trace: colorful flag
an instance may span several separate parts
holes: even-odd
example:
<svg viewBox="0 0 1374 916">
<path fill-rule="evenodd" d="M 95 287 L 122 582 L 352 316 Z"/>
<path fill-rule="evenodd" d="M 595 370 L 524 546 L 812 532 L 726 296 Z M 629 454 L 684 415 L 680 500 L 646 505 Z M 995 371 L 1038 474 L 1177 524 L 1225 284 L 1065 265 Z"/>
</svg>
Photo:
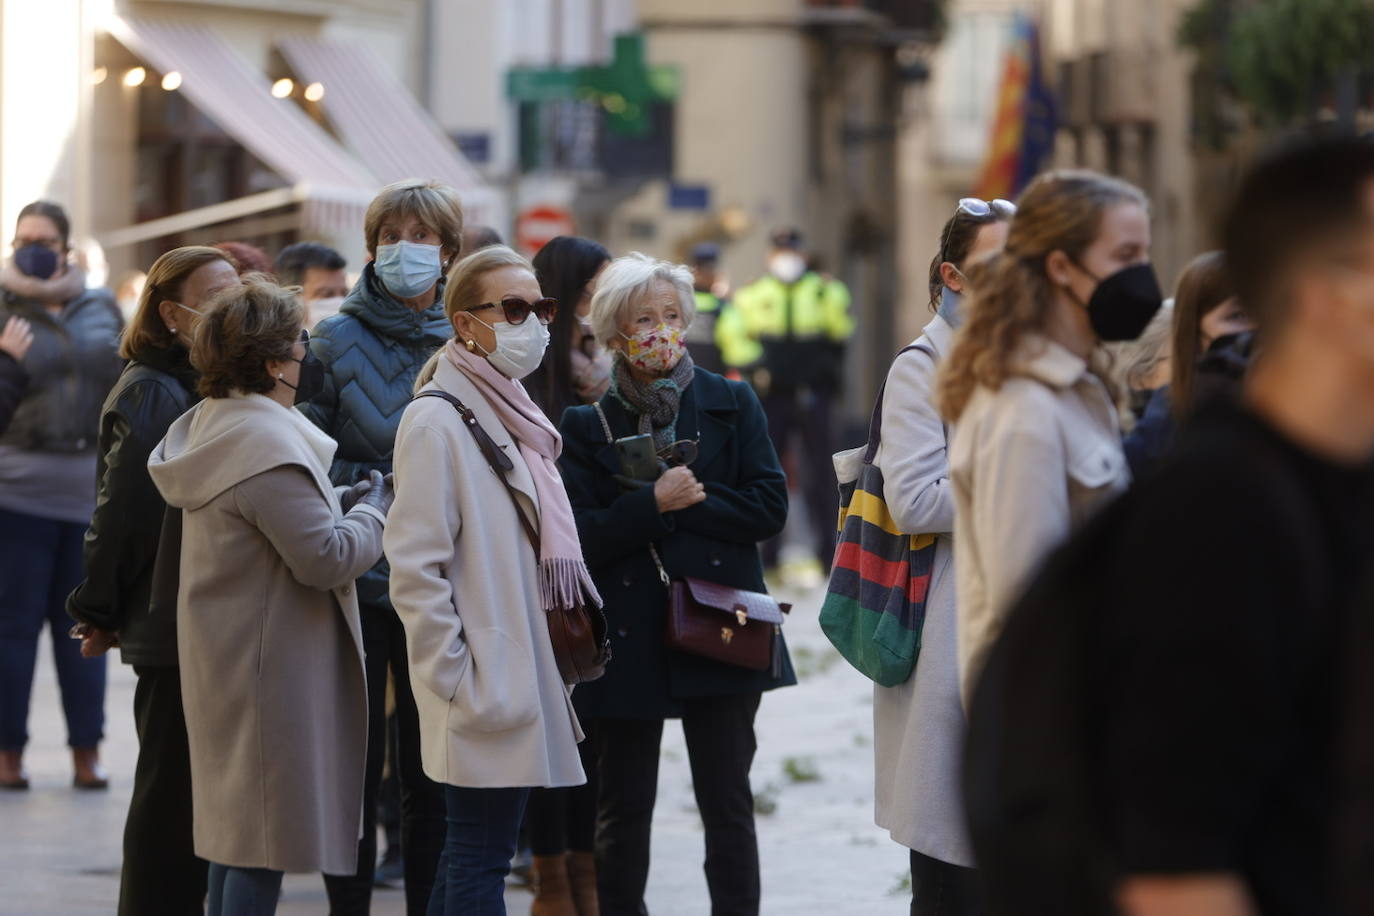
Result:
<svg viewBox="0 0 1374 916">
<path fill-rule="evenodd" d="M 1056 108 L 1054 95 L 1044 81 L 1040 50 L 1038 25 L 1029 17 L 1018 14 L 1013 24 L 1013 35 L 999 91 L 997 110 L 988 152 L 975 192 L 976 196 L 989 200 L 996 198 L 1014 198 L 1040 169 L 1042 164 L 1053 151 L 1056 126 Z"/>
</svg>

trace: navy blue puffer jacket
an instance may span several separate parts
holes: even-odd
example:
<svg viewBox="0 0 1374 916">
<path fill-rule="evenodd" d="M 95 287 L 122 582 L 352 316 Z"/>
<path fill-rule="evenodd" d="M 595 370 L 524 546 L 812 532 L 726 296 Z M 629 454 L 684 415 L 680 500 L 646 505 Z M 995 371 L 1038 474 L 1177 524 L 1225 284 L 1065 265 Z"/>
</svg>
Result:
<svg viewBox="0 0 1374 916">
<path fill-rule="evenodd" d="M 423 312 L 414 312 L 389 294 L 376 277 L 370 262 L 336 315 L 321 321 L 311 335 L 311 350 L 325 364 L 325 387 L 320 395 L 300 408 L 307 417 L 339 443 L 329 474 L 334 485 L 349 485 L 366 478 L 371 470 L 391 472 L 395 436 L 403 411 L 410 401 L 415 378 L 426 359 L 452 336 L 452 328 L 442 312 L 443 280 L 439 281 L 435 304 Z M 388 587 L 389 568 L 384 558 L 357 582 L 360 603 L 389 609 Z"/>
</svg>

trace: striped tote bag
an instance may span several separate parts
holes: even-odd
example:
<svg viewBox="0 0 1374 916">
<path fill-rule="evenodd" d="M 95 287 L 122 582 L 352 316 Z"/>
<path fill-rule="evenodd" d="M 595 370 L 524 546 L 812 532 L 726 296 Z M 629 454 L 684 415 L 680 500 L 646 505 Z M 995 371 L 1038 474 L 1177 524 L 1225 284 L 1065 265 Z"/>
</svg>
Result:
<svg viewBox="0 0 1374 916">
<path fill-rule="evenodd" d="M 873 463 L 881 441 L 881 415 L 884 391 L 880 391 L 872 417 L 867 445 L 835 454 L 833 461 L 839 482 L 840 502 L 837 548 L 820 617 L 822 630 L 841 655 L 860 672 L 881 686 L 896 686 L 909 679 L 919 653 L 927 593 L 934 563 L 936 536 L 900 532 L 885 502 L 882 472 Z M 913 345 L 905 350 L 926 348 Z"/>
</svg>

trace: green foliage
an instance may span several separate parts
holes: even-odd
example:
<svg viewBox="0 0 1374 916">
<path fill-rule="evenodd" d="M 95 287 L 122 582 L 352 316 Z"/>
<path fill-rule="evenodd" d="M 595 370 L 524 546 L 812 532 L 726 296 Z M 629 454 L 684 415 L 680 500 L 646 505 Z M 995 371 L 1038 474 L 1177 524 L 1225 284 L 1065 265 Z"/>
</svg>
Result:
<svg viewBox="0 0 1374 916">
<path fill-rule="evenodd" d="M 792 783 L 802 783 L 817 782 L 821 780 L 821 775 L 814 761 L 810 758 L 787 757 L 783 763 L 784 774 Z"/>
</svg>

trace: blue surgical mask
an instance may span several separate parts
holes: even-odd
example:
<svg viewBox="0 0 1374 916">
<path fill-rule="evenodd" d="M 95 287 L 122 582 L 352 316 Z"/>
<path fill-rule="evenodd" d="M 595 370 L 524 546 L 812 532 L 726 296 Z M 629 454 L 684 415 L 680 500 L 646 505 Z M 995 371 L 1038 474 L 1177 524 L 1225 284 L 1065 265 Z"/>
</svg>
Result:
<svg viewBox="0 0 1374 916">
<path fill-rule="evenodd" d="M 957 329 L 962 324 L 962 294 L 948 287 L 942 287 L 940 301 L 937 308 L 937 314 L 945 320 L 952 328 Z"/>
<path fill-rule="evenodd" d="M 413 298 L 424 293 L 433 287 L 441 275 L 441 259 L 439 246 L 402 241 L 397 243 L 377 246 L 374 264 L 375 271 L 389 293 L 399 298 Z"/>
</svg>

